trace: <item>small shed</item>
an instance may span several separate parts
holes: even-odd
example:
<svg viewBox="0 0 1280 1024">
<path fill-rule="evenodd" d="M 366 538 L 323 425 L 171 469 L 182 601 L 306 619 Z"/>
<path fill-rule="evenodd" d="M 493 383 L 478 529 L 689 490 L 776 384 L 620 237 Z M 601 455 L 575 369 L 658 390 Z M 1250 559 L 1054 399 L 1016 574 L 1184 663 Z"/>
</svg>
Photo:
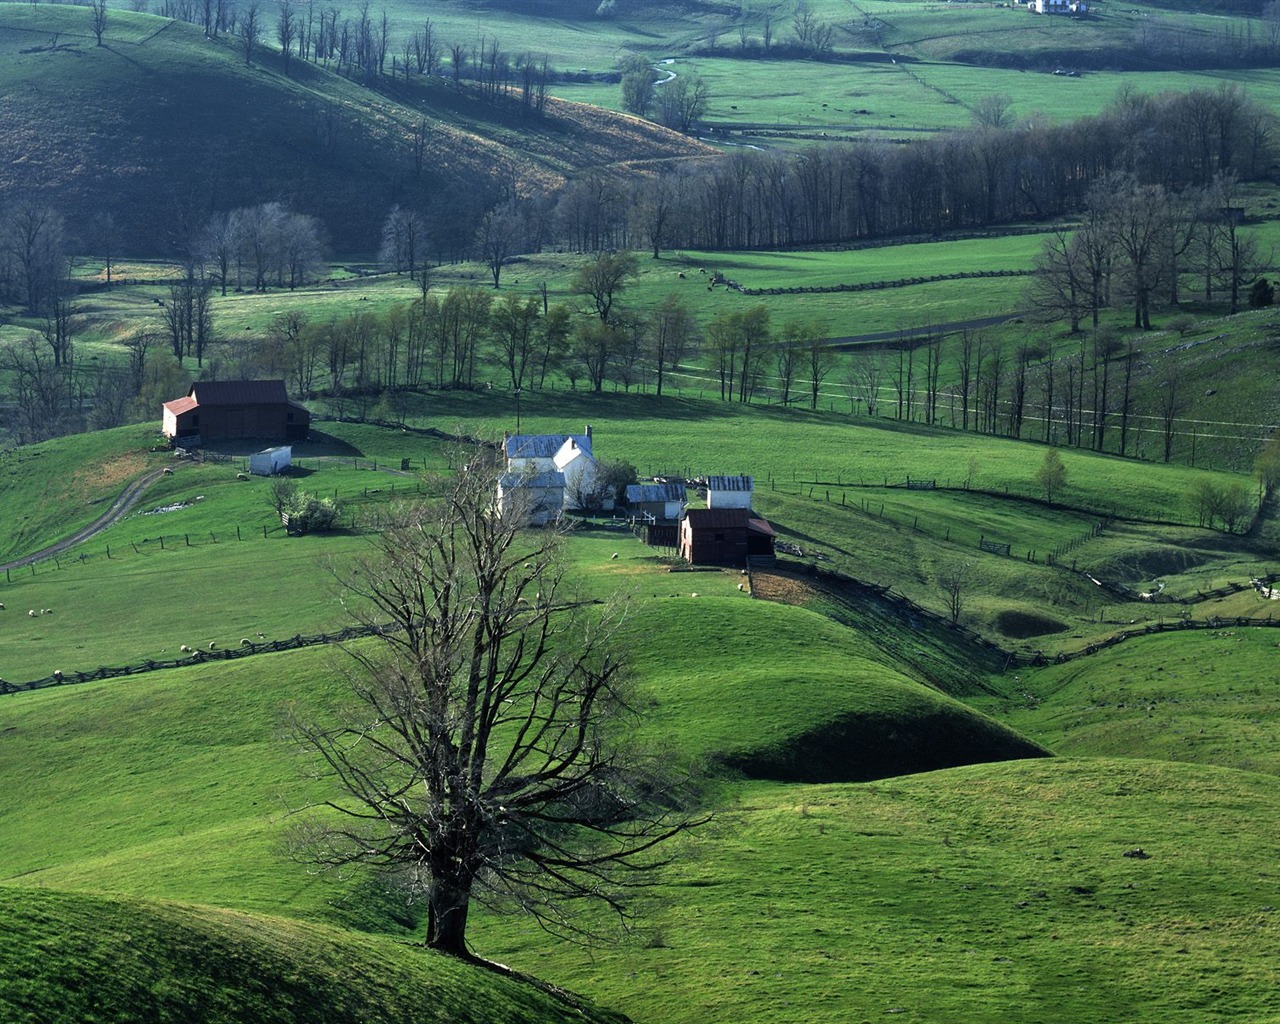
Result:
<svg viewBox="0 0 1280 1024">
<path fill-rule="evenodd" d="M 711 509 L 748 509 L 752 508 L 753 490 L 753 477 L 739 475 L 737 476 L 711 476 L 707 478 L 707 506 Z"/>
<path fill-rule="evenodd" d="M 292 446 L 277 446 L 252 454 L 249 459 L 249 472 L 255 475 L 266 476 L 276 475 L 291 467 Z"/>
<path fill-rule="evenodd" d="M 656 520 L 674 521 L 682 517 L 686 503 L 686 489 L 684 483 L 629 484 L 625 490 L 625 500 L 629 513 L 636 516 L 650 515 Z"/>
<path fill-rule="evenodd" d="M 746 566 L 749 559 L 770 559 L 774 557 L 775 532 L 766 520 L 753 514 L 752 510 L 739 508 L 721 509 L 690 509 L 681 524 L 679 539 L 680 557 L 693 564 Z"/>
</svg>

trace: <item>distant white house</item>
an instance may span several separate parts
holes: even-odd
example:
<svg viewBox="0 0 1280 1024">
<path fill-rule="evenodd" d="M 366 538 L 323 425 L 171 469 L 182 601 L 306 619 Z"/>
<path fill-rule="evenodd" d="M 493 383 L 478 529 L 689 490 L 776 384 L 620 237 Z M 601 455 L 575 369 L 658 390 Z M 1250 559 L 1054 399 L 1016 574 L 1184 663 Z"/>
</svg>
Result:
<svg viewBox="0 0 1280 1024">
<path fill-rule="evenodd" d="M 263 451 L 251 454 L 249 458 L 249 470 L 251 474 L 266 476 L 275 475 L 291 467 L 291 446 L 277 446 Z"/>
<path fill-rule="evenodd" d="M 748 509 L 752 508 L 753 488 L 753 478 L 749 476 L 709 476 L 707 480 L 707 508 L 712 509 Z"/>
<path fill-rule="evenodd" d="M 1086 0 L 1028 0 L 1028 9 L 1036 13 L 1047 14 L 1083 14 L 1088 12 L 1088 6 Z"/>
<path fill-rule="evenodd" d="M 504 442 L 507 474 L 517 476 L 533 477 L 546 473 L 560 473 L 563 477 L 562 508 L 575 509 L 594 505 L 600 470 L 592 452 L 592 427 L 587 425 L 585 434 L 507 435 Z M 607 502 L 604 507 L 612 507 L 611 502 Z"/>
<path fill-rule="evenodd" d="M 532 472 L 506 472 L 498 478 L 497 497 L 499 512 L 503 517 L 517 515 L 529 525 L 545 525 L 560 517 L 565 501 L 565 476 L 557 471 Z"/>
</svg>

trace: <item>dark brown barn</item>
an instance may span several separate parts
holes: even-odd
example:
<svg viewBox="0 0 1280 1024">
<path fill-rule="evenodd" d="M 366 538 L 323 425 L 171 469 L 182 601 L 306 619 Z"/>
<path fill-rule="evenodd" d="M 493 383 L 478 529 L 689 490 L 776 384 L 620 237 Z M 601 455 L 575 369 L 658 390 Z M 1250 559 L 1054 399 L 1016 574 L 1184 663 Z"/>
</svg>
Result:
<svg viewBox="0 0 1280 1024">
<path fill-rule="evenodd" d="M 304 440 L 309 433 L 310 413 L 302 404 L 289 400 L 284 380 L 199 381 L 192 384 L 187 396 L 163 404 L 163 433 L 176 442 L 192 445 L 208 441 L 248 438 L 290 441 Z"/>
<path fill-rule="evenodd" d="M 773 558 L 775 532 L 767 521 L 757 516 L 749 509 L 690 509 L 681 523 L 680 534 L 680 556 L 692 564 L 704 564 L 745 566 L 750 558 Z"/>
</svg>

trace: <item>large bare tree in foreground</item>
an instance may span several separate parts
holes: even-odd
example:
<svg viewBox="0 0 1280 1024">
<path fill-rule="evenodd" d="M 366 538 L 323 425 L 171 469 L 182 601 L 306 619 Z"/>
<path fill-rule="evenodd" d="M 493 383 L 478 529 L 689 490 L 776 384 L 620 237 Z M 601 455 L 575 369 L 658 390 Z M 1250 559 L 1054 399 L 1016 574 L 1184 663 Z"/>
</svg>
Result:
<svg viewBox="0 0 1280 1024">
<path fill-rule="evenodd" d="M 558 531 L 524 529 L 518 510 L 494 513 L 494 473 L 476 468 L 461 470 L 435 502 L 411 512 L 380 536 L 376 553 L 343 580 L 382 628 L 376 641 L 352 650 L 354 702 L 336 725 L 302 724 L 299 731 L 337 785 L 338 794 L 300 836 L 307 858 L 331 866 L 367 863 L 396 869 L 428 907 L 427 946 L 455 955 L 469 957 L 466 930 L 471 900 L 527 912 L 553 932 L 581 933 L 584 926 L 568 912 L 580 900 L 602 901 L 625 921 L 633 893 L 661 862 L 654 847 L 695 824 L 676 804 L 669 762 L 634 749 L 626 728 L 631 708 L 622 664 L 610 649 L 612 629 L 606 616 L 576 612 L 559 600 Z"/>
</svg>

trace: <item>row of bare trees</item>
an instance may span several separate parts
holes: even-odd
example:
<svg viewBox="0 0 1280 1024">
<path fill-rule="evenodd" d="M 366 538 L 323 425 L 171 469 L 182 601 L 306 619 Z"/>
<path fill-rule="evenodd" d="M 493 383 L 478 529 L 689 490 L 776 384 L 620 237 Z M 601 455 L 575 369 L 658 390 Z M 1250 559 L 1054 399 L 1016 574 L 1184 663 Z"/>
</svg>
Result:
<svg viewBox="0 0 1280 1024">
<path fill-rule="evenodd" d="M 1242 291 L 1272 262 L 1253 236 L 1242 230 L 1245 200 L 1233 173 L 1220 174 L 1207 186 L 1174 192 L 1159 184 L 1142 184 L 1131 175 L 1110 175 L 1096 183 L 1087 198 L 1079 228 L 1055 232 L 1037 260 L 1032 299 L 1037 308 L 1051 319 L 1066 321 L 1074 334 L 1087 319 L 1096 332 L 1101 311 L 1120 297 L 1132 304 L 1135 327 L 1150 329 L 1151 304 L 1162 292 L 1170 305 L 1178 305 L 1182 280 L 1191 274 L 1206 302 L 1218 295 L 1228 296 L 1232 314 L 1240 308 Z"/>
<path fill-rule="evenodd" d="M 548 86 L 555 76 L 547 55 L 508 51 L 495 36 L 480 32 L 473 40 L 446 40 L 428 17 L 410 33 L 393 36 L 392 23 L 385 7 L 375 11 L 368 0 L 362 0 L 354 14 L 310 0 L 279 0 L 269 6 L 276 18 L 271 23 L 266 5 L 256 0 L 163 0 L 162 15 L 202 25 L 207 36 L 225 35 L 234 39 L 242 50 L 246 64 L 251 62 L 256 49 L 265 42 L 278 49 L 286 76 L 294 59 L 333 68 L 342 74 L 372 79 L 424 76 L 434 78 L 448 75 L 455 85 L 470 82 L 487 101 L 518 100 L 523 113 L 541 112 L 546 104 Z"/>
<path fill-rule="evenodd" d="M 598 172 L 578 178 L 559 199 L 558 238 L 579 248 L 626 247 L 732 249 L 859 241 L 900 235 L 981 229 L 1028 220 L 1041 221 L 1075 215 L 1084 208 L 1097 183 L 1113 174 L 1129 174 L 1140 184 L 1159 186 L 1171 194 L 1209 186 L 1222 174 L 1248 181 L 1266 173 L 1276 153 L 1276 117 L 1235 84 L 1150 97 L 1125 91 L 1100 115 L 1059 124 L 1036 119 L 1003 128 L 981 125 L 901 146 L 871 139 L 808 149 L 801 153 L 738 151 L 711 162 L 673 168 L 642 189 Z"/>
</svg>

